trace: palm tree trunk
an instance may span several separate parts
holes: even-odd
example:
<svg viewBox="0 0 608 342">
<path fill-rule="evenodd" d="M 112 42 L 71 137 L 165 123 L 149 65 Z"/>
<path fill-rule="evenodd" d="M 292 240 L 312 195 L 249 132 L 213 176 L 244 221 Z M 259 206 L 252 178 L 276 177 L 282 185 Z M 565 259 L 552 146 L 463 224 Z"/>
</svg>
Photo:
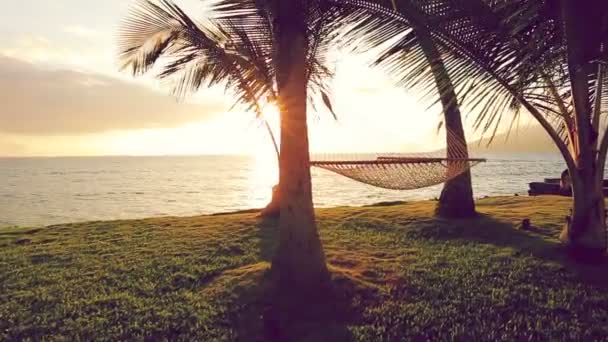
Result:
<svg viewBox="0 0 608 342">
<path fill-rule="evenodd" d="M 276 53 L 275 57 L 281 124 L 281 145 L 279 178 L 280 204 L 280 224 L 279 243 L 272 267 L 280 283 L 288 288 L 313 289 L 328 279 L 328 272 L 322 247 L 315 222 L 312 194 L 306 108 L 307 90 L 306 61 L 307 48 L 306 27 L 304 21 L 303 0 L 277 1 L 277 16 L 275 24 Z"/>
<path fill-rule="evenodd" d="M 446 132 L 447 158 L 453 159 L 468 158 L 468 151 L 459 107 L 454 87 L 438 50 L 429 32 L 424 28 L 418 27 L 415 31 L 421 48 L 431 66 L 431 70 L 434 76 L 437 88 L 443 108 Z M 441 217 L 470 217 L 476 215 L 472 186 L 471 174 L 469 170 L 449 180 L 445 183 L 435 212 Z M 460 162 L 448 162 L 448 174 L 450 169 L 459 167 Z"/>
<path fill-rule="evenodd" d="M 563 242 L 567 243 L 570 249 L 579 256 L 586 257 L 595 257 L 604 253 L 606 249 L 605 203 L 602 188 L 602 183 L 597 181 L 595 177 L 587 178 L 579 173 L 573 178 L 573 206 L 572 215 L 569 217 L 560 237 Z M 573 172 L 577 173 L 578 169 Z"/>
<path fill-rule="evenodd" d="M 594 34 L 589 29 L 594 30 L 586 22 L 590 16 L 586 12 L 591 6 L 581 5 L 572 0 L 562 0 L 562 9 L 568 49 L 568 61 L 571 87 L 575 110 L 575 122 L 579 149 L 576 161 L 576 170 L 570 170 L 573 186 L 573 193 L 574 201 L 572 215 L 568 220 L 561 237 L 575 253 L 587 256 L 594 256 L 603 254 L 606 249 L 605 205 L 602 187 L 602 177 L 597 176 L 600 171 L 603 175 L 603 170 L 598 170 L 598 161 L 595 151 L 595 141 L 597 133 L 592 128 L 592 111 L 589 96 L 588 76 L 586 70 L 590 49 L 588 38 Z"/>
</svg>

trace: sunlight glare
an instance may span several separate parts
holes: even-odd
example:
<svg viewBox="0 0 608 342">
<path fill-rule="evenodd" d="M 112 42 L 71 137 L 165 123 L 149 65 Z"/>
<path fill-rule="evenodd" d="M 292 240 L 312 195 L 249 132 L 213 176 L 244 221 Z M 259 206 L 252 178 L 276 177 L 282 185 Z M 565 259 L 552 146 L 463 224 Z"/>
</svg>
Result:
<svg viewBox="0 0 608 342">
<path fill-rule="evenodd" d="M 278 156 L 272 141 L 272 138 L 265 123 L 267 123 L 274 136 L 278 148 L 280 143 L 280 117 L 279 110 L 275 104 L 269 103 L 264 106 L 262 110 L 263 115 L 260 119 L 260 125 L 264 135 L 264 140 L 266 143 L 260 144 L 258 149 L 255 154 L 255 170 L 254 183 L 264 186 L 272 186 L 278 182 Z"/>
</svg>

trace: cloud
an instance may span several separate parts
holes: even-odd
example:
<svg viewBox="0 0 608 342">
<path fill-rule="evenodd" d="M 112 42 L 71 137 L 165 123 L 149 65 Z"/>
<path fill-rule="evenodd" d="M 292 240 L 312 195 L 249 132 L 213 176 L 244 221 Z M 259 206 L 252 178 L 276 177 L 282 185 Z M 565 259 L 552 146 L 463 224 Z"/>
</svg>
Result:
<svg viewBox="0 0 608 342">
<path fill-rule="evenodd" d="M 46 62 L 53 59 L 58 59 L 65 60 L 67 56 L 68 51 L 55 45 L 55 47 L 46 37 L 40 36 L 22 35 L 8 42 L 3 42 L 3 46 L 0 53 L 5 56 L 14 58 L 18 56 L 22 59 L 31 62 Z"/>
<path fill-rule="evenodd" d="M 94 38 L 102 36 L 103 35 L 99 32 L 93 29 L 87 27 L 76 25 L 72 25 L 74 26 L 68 26 L 63 28 L 63 31 L 69 34 L 82 38 Z"/>
<path fill-rule="evenodd" d="M 229 107 L 222 98 L 215 98 L 196 105 L 179 103 L 169 95 L 159 93 L 147 87 L 106 76 L 66 70 L 50 70 L 16 59 L 0 55 L 0 131 L 13 134 L 39 135 L 82 134 L 112 131 L 151 128 L 170 128 L 205 119 L 215 114 L 225 112 Z"/>
<path fill-rule="evenodd" d="M 51 40 L 42 35 L 23 34 L 9 39 L 3 39 L 0 31 L 0 57 L 2 56 L 29 62 L 38 65 L 51 65 L 73 70 L 86 70 L 90 72 L 108 74 L 112 74 L 116 72 L 115 53 L 112 40 L 100 34 L 99 36 L 86 38 L 78 36 L 74 34 L 66 34 L 65 38 L 59 39 L 55 38 Z"/>
</svg>

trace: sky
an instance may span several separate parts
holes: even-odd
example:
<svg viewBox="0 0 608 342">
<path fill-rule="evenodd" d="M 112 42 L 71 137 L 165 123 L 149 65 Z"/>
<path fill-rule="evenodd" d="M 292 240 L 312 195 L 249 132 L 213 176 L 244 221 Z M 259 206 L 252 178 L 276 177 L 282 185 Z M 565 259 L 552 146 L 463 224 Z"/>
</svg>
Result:
<svg viewBox="0 0 608 342">
<path fill-rule="evenodd" d="M 21 0 L 3 3 L 3 18 L 0 22 L 0 156 L 70 156 L 115 155 L 224 154 L 273 154 L 273 148 L 266 131 L 254 118 L 254 114 L 231 109 L 232 98 L 220 88 L 203 89 L 192 99 L 177 99 L 172 96 L 170 87 L 148 76 L 136 79 L 118 69 L 116 41 L 117 31 L 132 2 L 128 0 L 85 1 L 79 0 Z M 395 86 L 390 77 L 379 70 L 370 69 L 363 58 L 338 52 L 333 82 L 334 106 L 339 118 L 336 122 L 328 112 L 311 113 L 309 122 L 311 151 L 316 153 L 395 152 L 421 152 L 441 148 L 443 139 L 436 130 L 441 111 L 417 100 L 417 95 Z M 177 1 L 184 5 L 190 15 L 197 16 L 198 3 Z M 269 118 L 276 127 L 276 118 Z"/>
</svg>

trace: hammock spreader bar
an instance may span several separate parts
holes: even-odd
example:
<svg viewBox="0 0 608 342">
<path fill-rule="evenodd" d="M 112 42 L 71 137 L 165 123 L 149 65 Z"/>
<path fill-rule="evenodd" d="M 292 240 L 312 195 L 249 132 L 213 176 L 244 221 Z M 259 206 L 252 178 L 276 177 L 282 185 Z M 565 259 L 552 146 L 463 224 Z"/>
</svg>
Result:
<svg viewBox="0 0 608 342">
<path fill-rule="evenodd" d="M 462 159 L 460 158 L 443 158 L 421 157 L 379 157 L 375 160 L 325 160 L 311 161 L 311 166 L 321 167 L 325 165 L 335 164 L 344 165 L 372 165 L 405 164 L 418 164 L 441 163 L 445 162 L 448 163 L 452 162 L 459 163 L 465 163 L 469 162 L 476 163 L 485 162 L 488 160 L 481 158 Z"/>
</svg>

